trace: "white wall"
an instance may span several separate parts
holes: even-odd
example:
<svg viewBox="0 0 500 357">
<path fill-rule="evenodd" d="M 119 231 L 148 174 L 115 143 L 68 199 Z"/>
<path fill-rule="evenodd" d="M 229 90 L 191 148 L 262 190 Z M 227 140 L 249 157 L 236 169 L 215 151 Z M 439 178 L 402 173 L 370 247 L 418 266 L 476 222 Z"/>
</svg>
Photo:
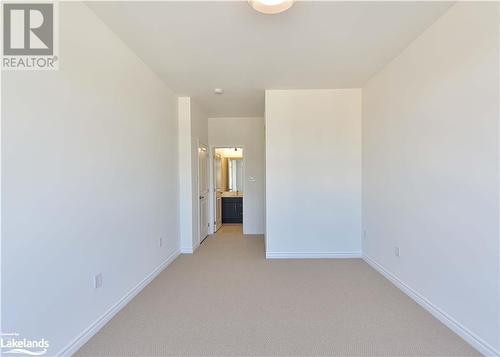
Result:
<svg viewBox="0 0 500 357">
<path fill-rule="evenodd" d="M 207 117 L 200 106 L 191 97 L 178 97 L 179 144 L 179 167 L 180 189 L 179 203 L 180 207 L 180 223 L 181 249 L 183 253 L 191 253 L 198 247 L 200 235 L 199 218 L 199 200 L 198 177 L 198 148 L 201 143 L 208 147 L 208 124 Z"/>
<path fill-rule="evenodd" d="M 208 124 L 209 138 L 209 143 L 211 147 L 240 146 L 244 147 L 243 153 L 244 157 L 244 170 L 245 174 L 243 208 L 243 218 L 244 234 L 264 234 L 265 228 L 265 153 L 264 122 L 264 118 L 240 118 L 209 118 Z M 213 215 L 213 202 L 211 202 L 211 211 Z M 213 216 L 210 220 L 213 222 Z M 254 180 L 249 179 L 253 177 Z"/>
<path fill-rule="evenodd" d="M 182 253 L 188 253 L 193 251 L 195 231 L 194 220 L 194 210 L 197 206 L 193 204 L 193 197 L 195 193 L 193 190 L 193 174 L 197 171 L 193 171 L 192 146 L 191 99 L 188 97 L 178 97 L 178 138 L 179 146 L 178 150 L 179 158 L 179 198 L 180 230 L 180 242 Z"/>
<path fill-rule="evenodd" d="M 192 193 L 193 191 L 192 200 L 192 204 L 193 208 L 192 212 L 193 234 L 193 248 L 196 248 L 200 242 L 200 224 L 199 220 L 200 212 L 200 204 L 199 195 L 200 197 L 198 178 L 198 168 L 199 164 L 198 149 L 200 145 L 205 145 L 208 149 L 208 118 L 201 107 L 191 98 L 191 121 L 192 153 L 191 157 L 192 161 Z"/>
<path fill-rule="evenodd" d="M 191 133 L 193 138 L 203 144 L 208 145 L 208 118 L 203 109 L 194 99 L 191 99 L 191 113 L 192 129 Z"/>
<path fill-rule="evenodd" d="M 83 3 L 61 2 L 60 7 L 60 71 L 4 72 L 2 86 L 2 192 L 2 322 L 3 332 L 16 332 L 27 338 L 46 338 L 51 344 L 48 356 L 59 352 L 137 284 L 179 250 L 176 97 Z M 103 288 L 93 289 L 93 276 L 100 272 L 103 277 Z M 159 247 L 159 238 L 163 238 L 163 246 Z"/>
<path fill-rule="evenodd" d="M 476 335 L 475 347 L 483 346 L 483 353 L 499 348 L 499 239 L 498 198 L 499 40 L 498 3 L 458 3 L 363 88 L 363 224 L 367 234 L 363 247 L 364 253 L 465 329 Z M 394 246 L 400 246 L 400 258 L 395 257 Z"/>
<path fill-rule="evenodd" d="M 267 218 L 266 247 L 268 257 L 319 257 L 360 256 L 361 246 L 361 89 L 340 90 L 274 90 L 266 91 L 266 202 Z"/>
</svg>

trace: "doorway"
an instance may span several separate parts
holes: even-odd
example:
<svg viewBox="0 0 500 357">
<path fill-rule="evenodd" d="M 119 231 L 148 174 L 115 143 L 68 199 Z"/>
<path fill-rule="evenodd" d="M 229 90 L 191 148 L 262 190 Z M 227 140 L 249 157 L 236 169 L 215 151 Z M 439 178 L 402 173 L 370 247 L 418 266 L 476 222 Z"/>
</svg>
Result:
<svg viewBox="0 0 500 357">
<path fill-rule="evenodd" d="M 213 210 L 212 215 L 214 219 L 214 226 L 213 233 L 217 232 L 224 224 L 236 224 L 243 225 L 244 175 L 244 166 L 243 147 L 217 147 L 213 148 L 213 164 L 212 166 L 213 178 L 212 182 L 213 192 L 212 200 L 213 204 Z"/>
</svg>

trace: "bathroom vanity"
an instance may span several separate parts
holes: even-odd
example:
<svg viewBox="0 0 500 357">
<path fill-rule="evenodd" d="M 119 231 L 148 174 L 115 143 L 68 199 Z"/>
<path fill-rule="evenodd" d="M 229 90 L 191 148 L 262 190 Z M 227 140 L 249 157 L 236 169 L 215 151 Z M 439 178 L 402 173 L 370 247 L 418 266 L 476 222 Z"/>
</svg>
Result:
<svg viewBox="0 0 500 357">
<path fill-rule="evenodd" d="M 222 196 L 222 223 L 243 223 L 243 194 L 237 194 L 230 192 L 229 194 L 223 193 Z"/>
</svg>

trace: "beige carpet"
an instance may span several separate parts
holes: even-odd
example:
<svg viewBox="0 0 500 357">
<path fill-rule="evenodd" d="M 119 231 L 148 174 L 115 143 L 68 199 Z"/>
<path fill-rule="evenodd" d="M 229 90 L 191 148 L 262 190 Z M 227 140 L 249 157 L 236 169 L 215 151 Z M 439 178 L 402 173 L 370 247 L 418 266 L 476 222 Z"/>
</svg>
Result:
<svg viewBox="0 0 500 357">
<path fill-rule="evenodd" d="M 258 236 L 242 237 L 240 226 L 224 226 L 216 236 L 207 238 L 194 255 L 182 255 L 165 270 L 78 352 L 76 356 L 164 356 L 171 355 L 194 356 L 315 356 L 319 355 L 380 356 L 461 356 L 478 355 L 477 352 L 361 260 L 265 260 L 263 238 Z"/>
</svg>

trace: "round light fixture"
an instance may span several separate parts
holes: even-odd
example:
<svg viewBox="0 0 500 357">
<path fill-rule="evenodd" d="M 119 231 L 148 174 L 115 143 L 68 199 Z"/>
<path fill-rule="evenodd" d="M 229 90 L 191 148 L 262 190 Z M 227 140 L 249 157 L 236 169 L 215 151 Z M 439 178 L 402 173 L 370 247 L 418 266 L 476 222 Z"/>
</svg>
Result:
<svg viewBox="0 0 500 357">
<path fill-rule="evenodd" d="M 285 11 L 289 9 L 294 4 L 294 0 L 249 0 L 248 2 L 253 9 L 264 14 L 277 14 Z"/>
</svg>

